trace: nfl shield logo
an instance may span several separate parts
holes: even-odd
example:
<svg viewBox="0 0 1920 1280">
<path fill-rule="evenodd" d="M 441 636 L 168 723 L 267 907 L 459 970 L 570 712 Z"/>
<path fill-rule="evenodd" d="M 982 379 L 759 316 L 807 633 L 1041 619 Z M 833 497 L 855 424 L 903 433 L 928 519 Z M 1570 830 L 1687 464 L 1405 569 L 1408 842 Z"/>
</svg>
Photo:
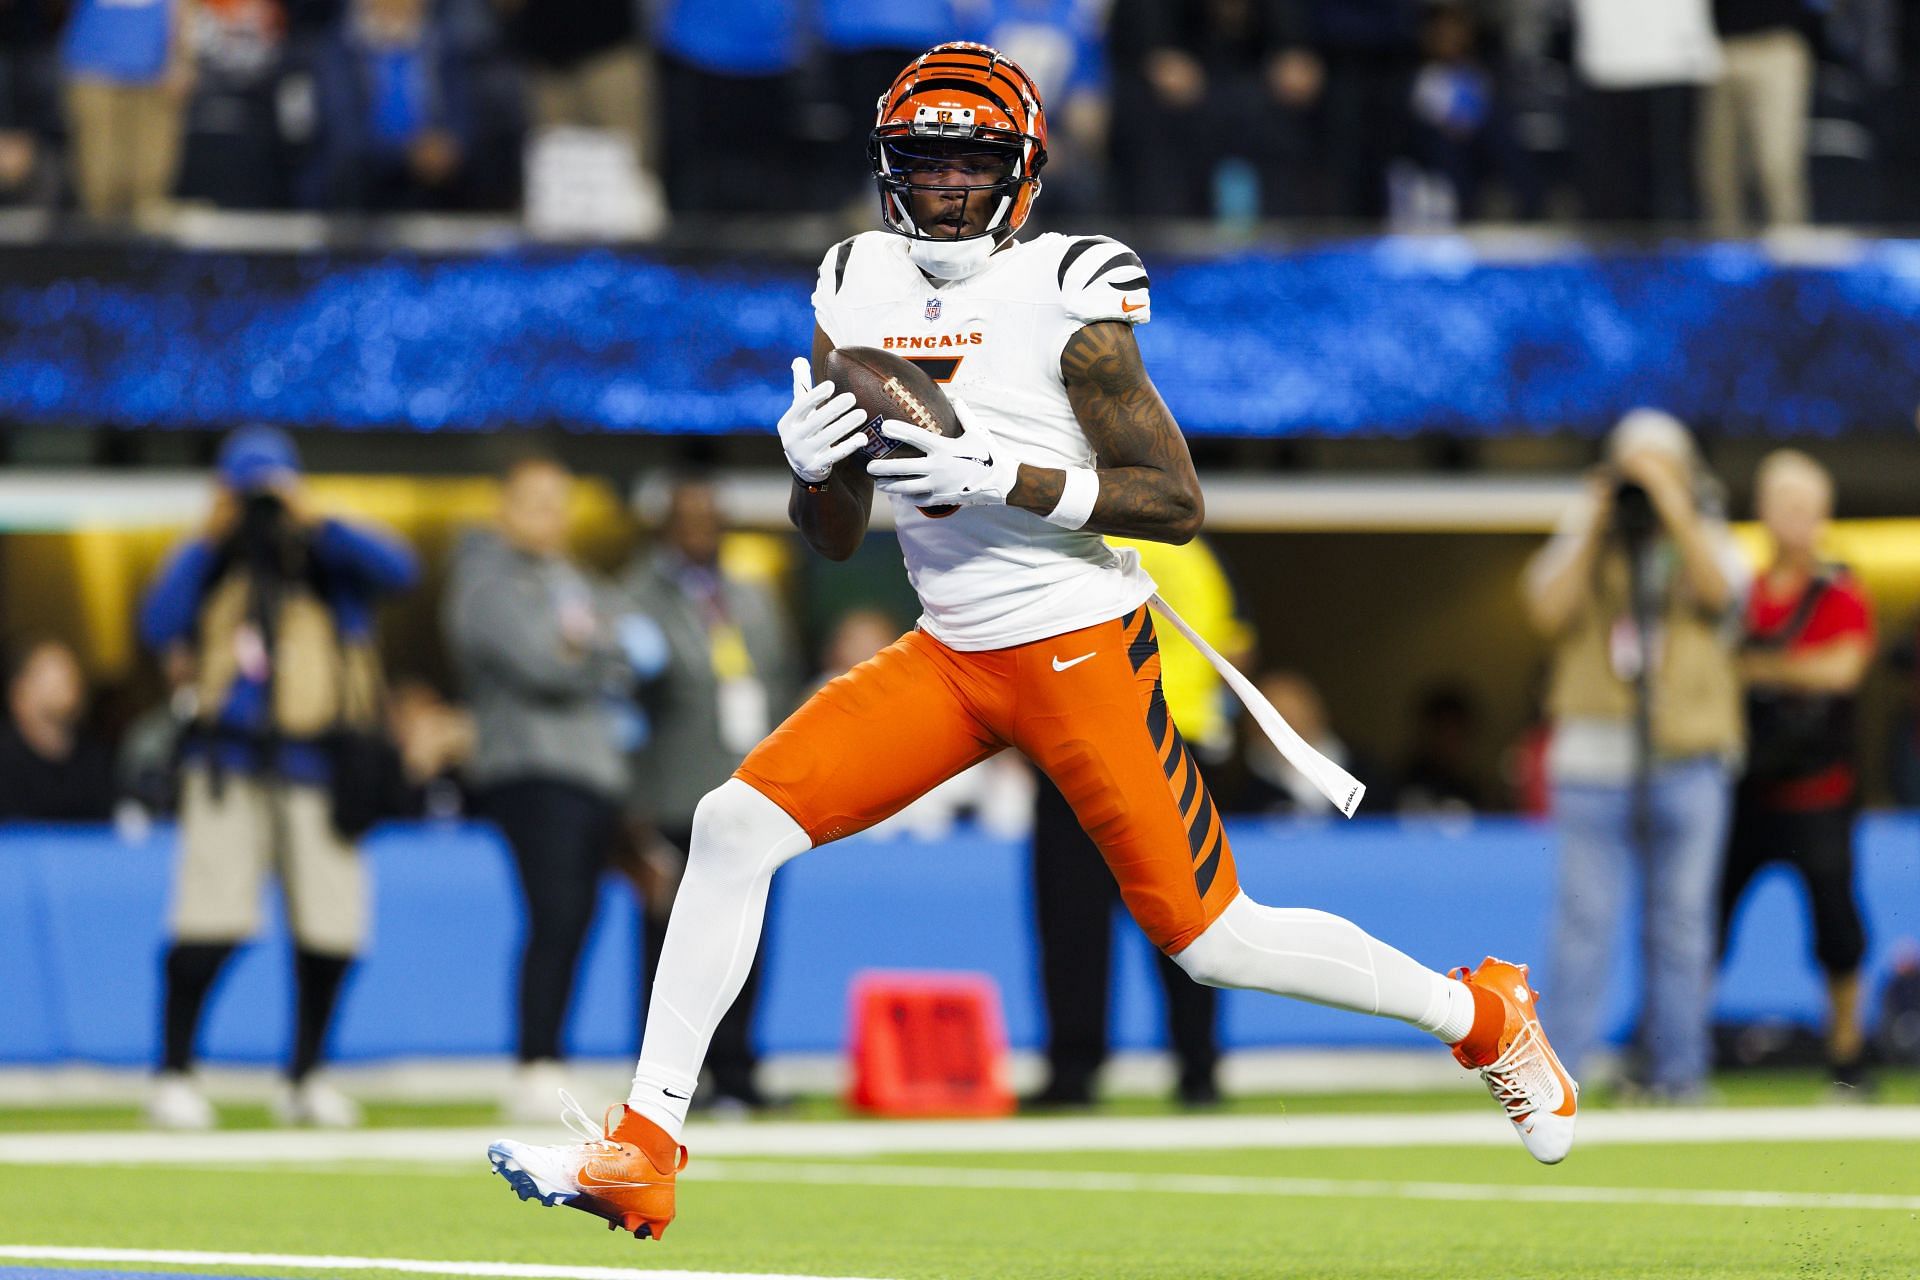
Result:
<svg viewBox="0 0 1920 1280">
<path fill-rule="evenodd" d="M 928 299 L 925 305 L 925 317 L 929 322 L 936 321 L 940 318 L 942 311 L 942 300 L 936 296 Z"/>
</svg>

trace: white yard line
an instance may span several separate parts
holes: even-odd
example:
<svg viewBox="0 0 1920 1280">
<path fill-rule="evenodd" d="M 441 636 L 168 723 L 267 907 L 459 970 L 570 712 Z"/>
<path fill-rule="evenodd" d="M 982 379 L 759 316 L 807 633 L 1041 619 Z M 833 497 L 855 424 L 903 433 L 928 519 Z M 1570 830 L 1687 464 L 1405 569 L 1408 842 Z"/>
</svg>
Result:
<svg viewBox="0 0 1920 1280">
<path fill-rule="evenodd" d="M 1161 1193 L 1302 1198 L 1403 1199 L 1486 1202 L 1490 1200 L 1577 1204 L 1620 1204 L 1698 1207 L 1920 1211 L 1920 1195 L 1640 1188 L 1575 1185 L 1502 1184 L 1154 1173 L 1150 1174 L 879 1165 L 723 1162 L 690 1167 L 685 1176 L 724 1181 L 845 1186 L 1145 1194 Z"/>
<path fill-rule="evenodd" d="M 837 1280 L 825 1277 L 766 1274 L 481 1262 L 457 1262 L 394 1258 L 256 1253 L 117 1249 L 19 1245 L 0 1247 L 0 1259 L 44 1261 L 227 1267 L 251 1267 L 337 1271 L 376 1270 L 434 1275 L 512 1278 L 516 1280 Z"/>
<path fill-rule="evenodd" d="M 1490 1107 L 1484 1110 L 1425 1114 L 1101 1117 L 951 1121 L 785 1122 L 690 1126 L 687 1145 L 697 1157 L 852 1157 L 912 1153 L 1062 1152 L 1116 1150 L 1207 1150 L 1427 1146 L 1504 1146 L 1517 1141 L 1504 1117 Z M 189 1134 L 148 1132 L 11 1134 L 0 1137 L 0 1165 L 256 1165 L 326 1163 L 471 1163 L 480 1161 L 487 1145 L 509 1129 L 504 1125 L 485 1129 L 373 1129 L 349 1132 L 255 1130 Z M 1920 1141 L 1920 1106 L 1664 1109 L 1601 1111 L 1580 1117 L 1577 1147 L 1630 1144 L 1825 1141 Z M 516 1133 L 533 1141 L 569 1141 L 563 1129 Z"/>
<path fill-rule="evenodd" d="M 781 1185 L 861 1186 L 883 1188 L 1150 1194 L 1234 1195 L 1287 1198 L 1404 1199 L 1483 1202 L 1492 1199 L 1543 1203 L 1667 1205 L 1698 1207 L 1869 1210 L 1920 1213 L 1920 1195 L 1521 1184 L 1041 1170 L 858 1163 L 757 1162 L 725 1158 L 696 1162 L 680 1175 L 682 1180 Z M 437 1165 L 404 1168 L 374 1165 L 321 1165 L 296 1168 L 281 1166 L 194 1166 L 197 1172 L 260 1172 L 277 1176 L 474 1178 L 478 1171 Z"/>
</svg>

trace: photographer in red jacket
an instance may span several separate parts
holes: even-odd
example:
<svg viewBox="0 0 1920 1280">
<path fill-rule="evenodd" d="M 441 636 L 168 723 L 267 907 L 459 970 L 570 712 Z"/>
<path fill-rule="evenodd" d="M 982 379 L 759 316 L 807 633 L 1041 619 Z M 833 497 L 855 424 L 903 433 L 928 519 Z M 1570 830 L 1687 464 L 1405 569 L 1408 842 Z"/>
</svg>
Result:
<svg viewBox="0 0 1920 1280">
<path fill-rule="evenodd" d="M 1854 885 L 1852 840 L 1858 797 L 1856 706 L 1858 691 L 1875 650 L 1871 606 L 1859 584 L 1843 566 L 1822 563 L 1816 550 L 1832 510 L 1832 479 L 1820 464 L 1798 450 L 1779 450 L 1765 457 L 1756 475 L 1756 508 L 1773 544 L 1773 559 L 1749 596 L 1741 666 L 1748 690 L 1749 756 L 1737 795 L 1722 888 L 1720 920 L 1723 956 L 1734 911 L 1756 872 L 1775 860 L 1793 866 L 1805 880 L 1812 905 L 1816 958 L 1826 977 L 1830 1006 L 1826 1046 L 1835 1083 L 1854 1089 L 1863 1084 L 1860 965 L 1866 945 Z"/>
</svg>

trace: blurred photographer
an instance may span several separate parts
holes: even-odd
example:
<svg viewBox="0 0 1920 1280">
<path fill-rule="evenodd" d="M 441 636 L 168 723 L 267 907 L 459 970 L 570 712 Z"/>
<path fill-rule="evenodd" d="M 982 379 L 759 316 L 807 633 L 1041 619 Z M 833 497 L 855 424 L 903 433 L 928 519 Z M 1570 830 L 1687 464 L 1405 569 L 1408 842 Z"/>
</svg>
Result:
<svg viewBox="0 0 1920 1280">
<path fill-rule="evenodd" d="M 1523 582 L 1530 619 L 1555 648 L 1548 704 L 1554 727 L 1548 765 L 1562 838 L 1553 968 L 1549 979 L 1563 1061 L 1578 1075 L 1596 1042 L 1601 1001 L 1617 962 L 1612 942 L 1635 892 L 1644 900 L 1642 1017 L 1650 1092 L 1670 1101 L 1698 1097 L 1708 1070 L 1715 898 L 1729 810 L 1731 774 L 1742 748 L 1741 694 L 1734 650 L 1748 575 L 1724 522 L 1717 485 L 1704 466 L 1684 425 L 1665 413 L 1642 409 L 1626 415 L 1610 434 L 1607 459 L 1549 544 L 1530 563 Z"/>
<path fill-rule="evenodd" d="M 1860 584 L 1844 566 L 1822 562 L 1818 548 L 1832 511 L 1834 485 L 1827 470 L 1803 452 L 1782 448 L 1761 461 L 1755 485 L 1757 511 L 1772 544 L 1772 561 L 1756 582 L 1746 613 L 1741 669 L 1747 681 L 1748 755 L 1736 799 L 1720 899 L 1720 946 L 1724 956 L 1735 911 L 1754 876 L 1770 862 L 1785 862 L 1804 878 L 1812 911 L 1816 959 L 1825 976 L 1830 1008 L 1826 1047 L 1831 1078 L 1846 1089 L 1865 1087 L 1860 970 L 1866 940 L 1855 892 L 1852 843 L 1859 798 L 1857 696 L 1876 649 L 1871 606 Z"/>
<path fill-rule="evenodd" d="M 210 1128 L 214 1112 L 187 1075 L 206 995 L 235 947 L 258 932 L 262 879 L 277 875 L 295 944 L 296 1032 L 286 1088 L 274 1105 L 281 1123 L 345 1127 L 359 1123 L 358 1106 L 315 1075 L 342 981 L 365 939 L 368 885 L 355 842 L 377 814 L 380 786 L 396 780 L 380 766 L 381 678 L 373 643 L 374 605 L 380 596 L 412 587 L 418 573 L 412 551 L 382 532 L 313 512 L 307 501 L 292 440 L 276 429 L 254 425 L 230 434 L 218 454 L 218 487 L 205 530 L 176 550 L 147 596 L 140 619 L 142 640 L 157 653 L 183 645 L 191 652 L 196 714 L 182 741 L 180 844 L 165 965 L 164 1057 L 148 1111 L 153 1124 L 169 1128 Z"/>
</svg>

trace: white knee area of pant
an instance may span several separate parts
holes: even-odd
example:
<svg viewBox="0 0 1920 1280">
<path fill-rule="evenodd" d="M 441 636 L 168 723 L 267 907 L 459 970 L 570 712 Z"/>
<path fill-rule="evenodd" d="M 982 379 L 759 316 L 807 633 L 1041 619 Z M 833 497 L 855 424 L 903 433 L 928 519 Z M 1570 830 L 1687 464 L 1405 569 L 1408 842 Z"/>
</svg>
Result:
<svg viewBox="0 0 1920 1280">
<path fill-rule="evenodd" d="M 1241 893 L 1206 930 L 1173 959 L 1196 981 L 1213 987 L 1254 989 L 1320 999 L 1323 983 L 1314 981 L 1315 972 L 1328 966 L 1347 970 L 1347 981 L 1372 973 L 1366 934 L 1348 920 L 1312 908 L 1277 908 L 1259 905 Z"/>
<path fill-rule="evenodd" d="M 1173 959 L 1195 980 L 1214 987 L 1253 989 L 1362 1013 L 1396 1018 L 1430 1029 L 1453 1022 L 1463 997 L 1471 1013 L 1470 997 L 1463 988 L 1376 939 L 1351 920 L 1317 909 L 1266 907 L 1242 895 L 1236 897 L 1214 923 Z"/>
<path fill-rule="evenodd" d="M 702 876 L 749 880 L 778 866 L 808 849 L 812 842 L 796 821 L 769 798 L 739 778 L 731 778 L 703 796 L 695 811 L 689 860 L 689 873 L 697 866 Z"/>
</svg>

